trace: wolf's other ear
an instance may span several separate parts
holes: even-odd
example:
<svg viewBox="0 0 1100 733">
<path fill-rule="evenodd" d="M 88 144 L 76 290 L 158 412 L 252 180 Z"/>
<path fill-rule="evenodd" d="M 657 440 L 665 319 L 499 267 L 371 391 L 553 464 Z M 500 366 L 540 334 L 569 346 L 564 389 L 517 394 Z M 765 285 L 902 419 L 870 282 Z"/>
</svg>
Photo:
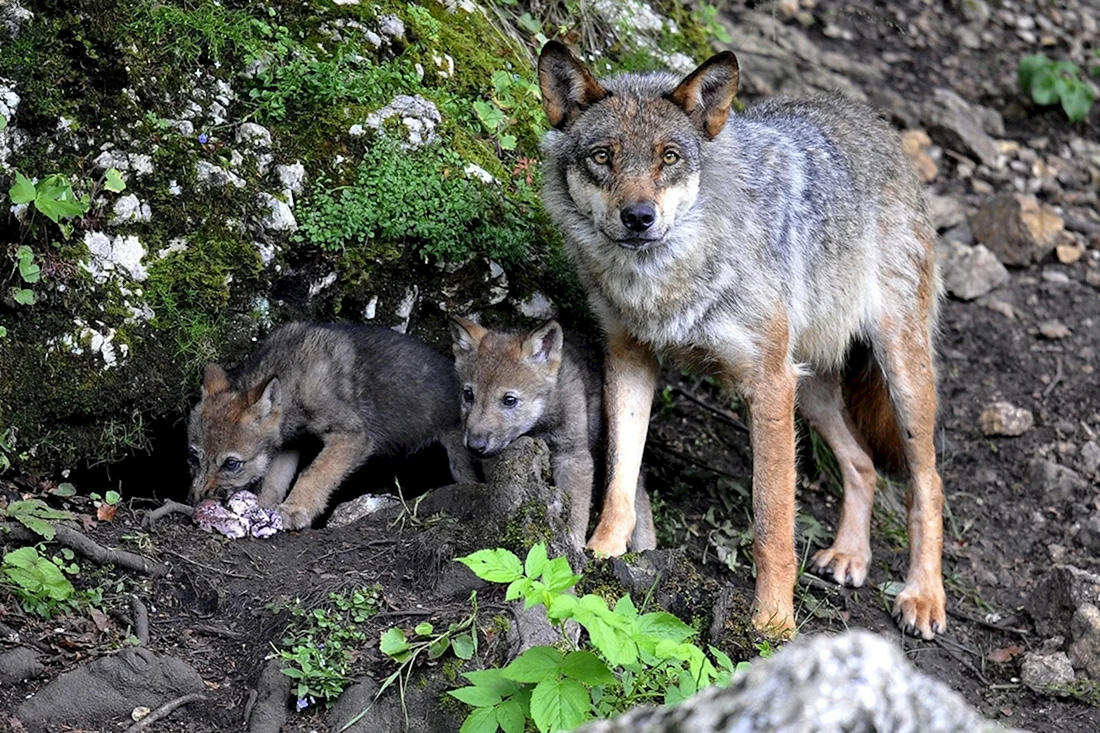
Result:
<svg viewBox="0 0 1100 733">
<path fill-rule="evenodd" d="M 590 72 L 564 44 L 550 40 L 542 49 L 538 63 L 538 75 L 544 106 L 550 126 L 560 129 L 565 126 L 584 108 L 606 97 L 608 93 Z"/>
<path fill-rule="evenodd" d="M 560 362 L 563 345 L 563 332 L 561 326 L 555 321 L 550 321 L 534 330 L 525 337 L 522 348 L 522 352 L 529 361 L 537 364 L 556 363 Z"/>
<path fill-rule="evenodd" d="M 739 67 L 735 54 L 729 51 L 724 51 L 711 57 L 685 78 L 669 96 L 672 101 L 682 108 L 705 133 L 710 138 L 715 137 L 726 123 L 739 83 Z"/>
<path fill-rule="evenodd" d="M 230 385 L 225 370 L 218 364 L 211 363 L 206 365 L 203 373 L 202 398 L 212 395 L 227 391 Z"/>
<path fill-rule="evenodd" d="M 256 415 L 259 419 L 263 419 L 267 417 L 274 411 L 281 407 L 281 386 L 278 378 L 273 376 L 268 381 L 264 386 L 258 397 L 254 400 L 254 407 Z"/>
<path fill-rule="evenodd" d="M 451 322 L 452 344 L 455 357 L 458 358 L 476 352 L 482 340 L 487 333 L 486 329 L 476 323 L 457 316 L 451 316 Z"/>
</svg>

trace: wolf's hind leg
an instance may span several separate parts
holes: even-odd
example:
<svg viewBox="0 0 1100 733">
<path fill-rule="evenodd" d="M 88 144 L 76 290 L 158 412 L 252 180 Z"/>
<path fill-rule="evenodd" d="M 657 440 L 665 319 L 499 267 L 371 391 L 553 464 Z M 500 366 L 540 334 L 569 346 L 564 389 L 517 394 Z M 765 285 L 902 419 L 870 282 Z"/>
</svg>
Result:
<svg viewBox="0 0 1100 733">
<path fill-rule="evenodd" d="M 629 551 L 636 552 L 657 549 L 656 533 L 650 501 L 644 485 L 644 472 L 640 474 L 635 496 L 635 505 L 636 523 L 628 547 Z"/>
<path fill-rule="evenodd" d="M 894 616 L 900 627 L 907 633 L 930 639 L 946 628 L 946 604 L 941 565 L 943 538 L 942 520 L 943 502 L 942 480 L 937 471 L 934 443 L 936 392 L 930 329 L 926 320 L 915 314 L 882 324 L 876 339 L 876 357 L 885 371 L 896 419 L 910 471 L 910 492 L 908 512 L 908 528 L 910 548 L 910 566 L 904 587 L 895 599 Z"/>
<path fill-rule="evenodd" d="M 462 430 L 453 430 L 442 435 L 440 440 L 448 455 L 449 465 L 453 480 L 459 483 L 478 483 L 478 478 L 470 452 L 465 445 Z"/>
<path fill-rule="evenodd" d="M 836 582 L 853 587 L 861 587 L 866 579 L 871 560 L 870 529 L 873 499 L 876 486 L 877 474 L 868 450 L 856 429 L 846 407 L 839 382 L 826 376 L 812 375 L 801 380 L 798 390 L 798 408 L 800 413 L 824 439 L 834 454 L 843 479 L 843 500 L 839 525 L 833 545 L 816 553 L 811 561 L 814 569 L 832 577 Z"/>
<path fill-rule="evenodd" d="M 298 451 L 288 450 L 277 453 L 271 463 L 265 476 L 260 494 L 258 499 L 260 506 L 268 508 L 274 507 L 283 501 L 292 483 L 298 466 L 299 456 Z"/>
<path fill-rule="evenodd" d="M 365 433 L 337 433 L 326 436 L 323 449 L 302 473 L 286 501 L 276 507 L 282 516 L 286 529 L 307 529 L 314 519 L 323 512 L 332 493 L 348 475 L 364 463 L 371 453 L 371 442 Z"/>
</svg>

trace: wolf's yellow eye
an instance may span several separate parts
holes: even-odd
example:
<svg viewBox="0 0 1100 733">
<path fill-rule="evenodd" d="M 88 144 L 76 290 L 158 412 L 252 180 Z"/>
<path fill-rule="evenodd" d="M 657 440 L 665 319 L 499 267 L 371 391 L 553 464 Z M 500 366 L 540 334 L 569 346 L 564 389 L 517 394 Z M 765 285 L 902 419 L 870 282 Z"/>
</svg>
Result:
<svg viewBox="0 0 1100 733">
<path fill-rule="evenodd" d="M 594 150 L 591 155 L 591 159 L 598 165 L 608 165 L 610 158 L 610 154 L 607 150 L 601 149 Z"/>
<path fill-rule="evenodd" d="M 666 150 L 663 155 L 663 160 L 664 164 L 670 166 L 676 163 L 680 160 L 680 155 L 676 152 L 672 150 Z"/>
</svg>

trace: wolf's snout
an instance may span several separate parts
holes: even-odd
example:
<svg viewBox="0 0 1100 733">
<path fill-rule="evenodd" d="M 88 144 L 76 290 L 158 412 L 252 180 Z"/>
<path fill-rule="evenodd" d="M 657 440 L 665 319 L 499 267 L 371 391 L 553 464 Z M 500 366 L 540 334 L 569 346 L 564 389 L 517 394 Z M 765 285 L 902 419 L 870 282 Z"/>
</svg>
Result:
<svg viewBox="0 0 1100 733">
<path fill-rule="evenodd" d="M 643 233 L 649 230 L 655 224 L 657 217 L 656 207 L 650 203 L 640 203 L 626 206 L 621 210 L 620 215 L 622 222 L 627 229 L 636 233 Z"/>
<path fill-rule="evenodd" d="M 474 453 L 479 456 L 483 456 L 488 450 L 490 441 L 488 435 L 468 435 L 466 440 L 467 447 Z"/>
</svg>

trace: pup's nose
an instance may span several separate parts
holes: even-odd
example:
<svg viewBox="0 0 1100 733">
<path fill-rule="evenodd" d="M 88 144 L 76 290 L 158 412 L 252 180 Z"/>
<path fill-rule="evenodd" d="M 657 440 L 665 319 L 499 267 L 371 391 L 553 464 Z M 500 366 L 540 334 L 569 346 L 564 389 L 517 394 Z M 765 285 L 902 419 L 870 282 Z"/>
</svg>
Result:
<svg viewBox="0 0 1100 733">
<path fill-rule="evenodd" d="M 467 447 L 477 455 L 482 456 L 488 450 L 489 444 L 489 440 L 488 436 L 482 436 L 468 435 L 466 441 Z"/>
<path fill-rule="evenodd" d="M 637 233 L 641 233 L 646 231 L 652 227 L 656 220 L 656 209 L 654 205 L 649 203 L 627 205 L 621 211 L 621 219 L 624 225 L 630 230 Z"/>
</svg>

